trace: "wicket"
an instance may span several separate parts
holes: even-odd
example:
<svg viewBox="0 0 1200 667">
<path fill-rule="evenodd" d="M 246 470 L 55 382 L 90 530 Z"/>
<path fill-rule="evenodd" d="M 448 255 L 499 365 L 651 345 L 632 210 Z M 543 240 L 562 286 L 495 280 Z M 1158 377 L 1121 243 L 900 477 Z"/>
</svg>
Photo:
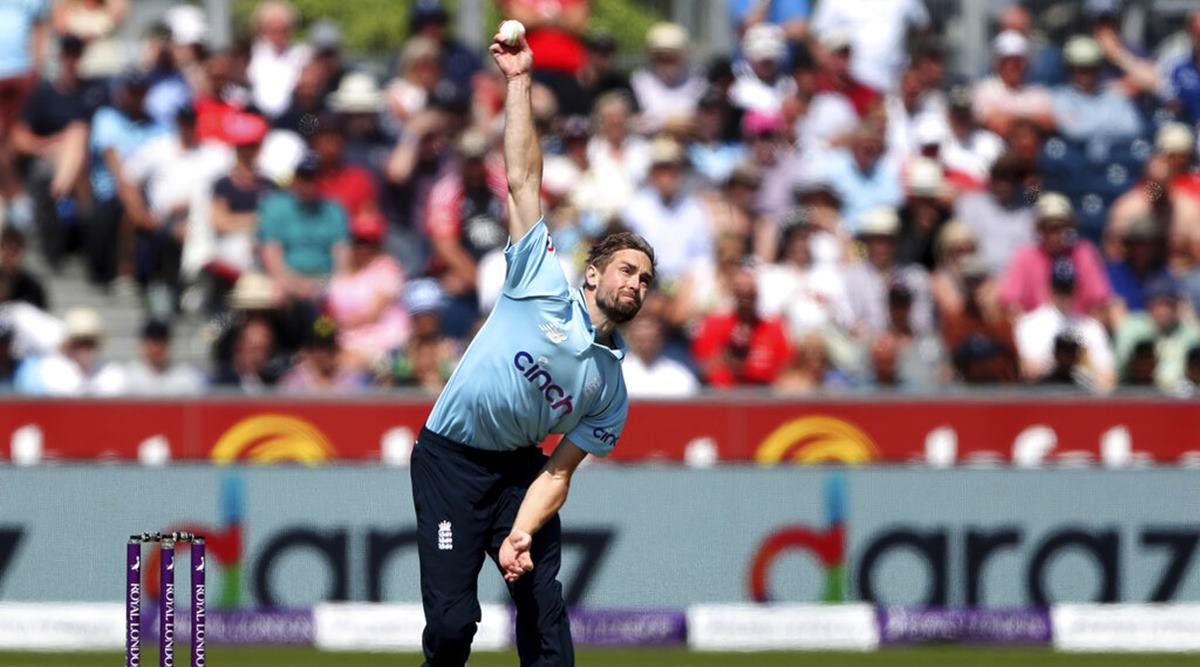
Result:
<svg viewBox="0 0 1200 667">
<path fill-rule="evenodd" d="M 159 667 L 175 667 L 175 548 L 177 543 L 189 543 L 191 556 L 190 591 L 191 613 L 191 667 L 202 667 L 206 664 L 205 637 L 206 614 L 205 545 L 203 536 L 182 532 L 164 534 L 156 532 L 130 536 L 127 547 L 126 619 L 126 667 L 141 667 L 141 604 L 142 600 L 141 567 L 142 544 L 159 544 L 160 554 L 159 632 Z"/>
</svg>

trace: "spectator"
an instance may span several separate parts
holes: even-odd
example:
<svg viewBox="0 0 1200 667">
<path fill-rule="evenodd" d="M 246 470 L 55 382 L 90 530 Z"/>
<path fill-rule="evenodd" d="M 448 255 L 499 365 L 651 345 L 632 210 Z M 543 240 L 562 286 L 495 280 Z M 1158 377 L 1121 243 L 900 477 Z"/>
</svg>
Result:
<svg viewBox="0 0 1200 667">
<path fill-rule="evenodd" d="M 386 91 L 387 107 L 391 118 L 397 126 L 402 128 L 421 112 L 428 109 L 442 75 L 440 68 L 440 52 L 439 45 L 429 37 L 418 36 L 408 40 L 403 47 L 397 67 L 398 76 L 388 83 Z"/>
<path fill-rule="evenodd" d="M 142 58 L 151 82 L 145 101 L 147 113 L 159 123 L 170 126 L 181 109 L 191 106 L 191 92 L 184 73 L 178 63 L 170 29 L 164 22 L 154 27 L 143 44 L 144 54 Z M 179 53 L 187 53 L 182 48 Z"/>
<path fill-rule="evenodd" d="M 1177 386 L 1185 379 L 1186 359 L 1189 350 L 1200 344 L 1200 330 L 1193 315 L 1182 307 L 1182 290 L 1178 282 L 1169 276 L 1163 274 L 1145 286 L 1146 306 L 1145 311 L 1128 314 L 1123 318 L 1115 333 L 1115 348 L 1119 366 L 1126 369 L 1136 355 L 1138 346 L 1144 342 L 1148 343 L 1153 357 L 1157 363 L 1151 367 L 1152 383 L 1165 391 Z"/>
<path fill-rule="evenodd" d="M 944 123 L 939 118 L 936 122 L 937 136 L 924 139 L 918 136 L 919 120 L 929 116 L 936 118 L 941 109 L 929 113 L 922 107 L 925 99 L 922 77 L 913 65 L 901 70 L 898 89 L 884 98 L 883 109 L 886 116 L 886 135 L 887 151 L 897 159 L 903 161 L 921 151 L 923 142 L 940 147 L 942 137 L 945 133 Z M 927 128 L 925 134 L 931 134 Z"/>
<path fill-rule="evenodd" d="M 290 189 L 273 192 L 261 200 L 258 211 L 259 223 L 258 238 L 262 263 L 266 271 L 287 296 L 301 300 L 310 300 L 318 297 L 321 281 L 346 265 L 347 257 L 348 223 L 343 209 L 335 202 L 320 196 L 316 179 L 321 169 L 316 155 L 308 154 L 297 169 Z"/>
<path fill-rule="evenodd" d="M 1200 231 L 1200 200 L 1188 194 L 1186 190 L 1172 187 L 1168 159 L 1159 153 L 1150 158 L 1146 165 L 1143 180 L 1115 201 L 1109 212 L 1109 220 L 1104 232 L 1104 251 L 1106 256 L 1113 260 L 1124 258 L 1125 247 L 1123 239 L 1128 229 L 1139 220 L 1151 219 L 1159 229 L 1168 229 L 1172 237 L 1185 239 L 1195 237 Z"/>
<path fill-rule="evenodd" d="M 362 166 L 348 163 L 345 159 L 345 120 L 336 113 L 327 112 L 317 117 L 310 130 L 309 144 L 320 166 L 317 176 L 317 187 L 321 197 L 339 203 L 348 218 L 372 212 L 378 208 L 378 193 L 374 179 L 369 170 Z"/>
<path fill-rule="evenodd" d="M 1181 123 L 1167 123 L 1160 127 L 1156 137 L 1155 146 L 1158 153 L 1166 162 L 1168 170 L 1167 177 L 1172 194 L 1186 195 L 1195 198 L 1200 198 L 1200 175 L 1192 170 L 1196 141 L 1195 134 L 1190 127 Z"/>
<path fill-rule="evenodd" d="M 736 80 L 730 92 L 731 101 L 741 108 L 772 113 L 780 112 L 785 98 L 795 94 L 796 90 L 795 80 L 783 73 L 782 66 L 787 54 L 787 47 L 782 27 L 770 24 L 759 24 L 747 30 L 741 43 L 744 60 L 735 64 Z"/>
<path fill-rule="evenodd" d="M 272 127 L 304 137 L 310 137 L 319 117 L 326 111 L 326 89 L 327 83 L 325 70 L 314 60 L 302 65 L 285 107 L 277 114 L 272 122 Z"/>
<path fill-rule="evenodd" d="M 717 237 L 714 244 L 714 256 L 692 264 L 674 291 L 665 311 L 668 324 L 675 328 L 691 330 L 703 319 L 714 312 L 722 312 L 731 309 L 734 303 L 733 286 L 735 278 L 746 266 L 746 242 L 744 237 L 726 232 Z"/>
<path fill-rule="evenodd" d="M 1141 122 L 1136 108 L 1126 94 L 1114 86 L 1102 85 L 1100 78 L 1100 66 L 1103 62 L 1103 53 L 1098 43 L 1089 36 L 1074 36 L 1064 46 L 1064 54 L 1068 67 L 1069 84 L 1055 89 L 1053 93 L 1054 121 L 1059 133 L 1068 139 L 1079 142 L 1088 141 L 1108 146 L 1116 142 L 1133 138 L 1141 133 Z"/>
<path fill-rule="evenodd" d="M 693 71 L 688 61 L 687 47 L 689 42 L 689 35 L 683 27 L 673 23 L 661 22 L 652 26 L 646 36 L 646 43 L 648 66 L 633 72 L 630 78 L 630 84 L 640 111 L 643 129 L 649 133 L 659 132 L 673 117 L 690 117 L 695 112 L 698 103 L 706 88 L 706 82 Z"/>
<path fill-rule="evenodd" d="M 643 315 L 629 325 L 627 335 L 629 352 L 621 365 L 629 395 L 633 398 L 684 398 L 696 395 L 700 389 L 697 379 L 684 365 L 673 359 L 663 356 L 664 324 L 660 319 Z"/>
<path fill-rule="evenodd" d="M 460 90 L 468 90 L 473 76 L 481 70 L 481 63 L 474 51 L 454 36 L 448 28 L 450 16 L 442 5 L 441 0 L 416 0 L 411 6 L 409 17 L 409 34 L 429 38 L 439 46 L 439 68 L 445 80 L 451 82 Z"/>
<path fill-rule="evenodd" d="M 235 150 L 235 162 L 227 175 L 218 179 L 214 185 L 211 212 L 215 241 L 214 258 L 207 270 L 217 280 L 216 297 L 223 297 L 238 276 L 254 267 L 253 247 L 258 225 L 257 212 L 260 202 L 276 188 L 275 184 L 258 172 L 256 164 L 267 128 L 266 122 L 259 116 L 251 114 L 230 115 L 225 131 Z"/>
<path fill-rule="evenodd" d="M 82 41 L 72 35 L 60 39 L 58 75 L 52 80 L 43 78 L 36 84 L 13 130 L 12 147 L 23 157 L 31 161 L 27 167 L 26 191 L 32 198 L 42 254 L 55 270 L 59 267 L 67 251 L 78 239 L 68 239 L 68 225 L 74 225 L 75 197 L 86 156 L 88 124 L 92 114 L 103 101 L 104 93 L 102 86 L 85 84 L 79 77 L 79 62 L 84 46 Z"/>
<path fill-rule="evenodd" d="M 861 81 L 852 71 L 852 64 L 856 51 L 855 38 L 845 29 L 837 28 L 821 33 L 819 37 L 820 54 L 819 59 L 821 70 L 817 77 L 814 90 L 818 93 L 831 93 L 839 95 L 849 102 L 859 117 L 864 117 L 881 102 L 880 89 Z"/>
<path fill-rule="evenodd" d="M 965 222 L 972 230 L 979 246 L 979 255 L 990 274 L 998 274 L 1003 270 L 1017 249 L 1027 244 L 1033 239 L 1034 213 L 1025 196 L 1025 187 L 1031 176 L 1032 171 L 1028 163 L 1011 156 L 1004 156 L 993 164 L 987 190 L 963 193 L 955 202 L 954 217 Z"/>
<path fill-rule="evenodd" d="M 0 198 L 7 204 L 6 219 L 25 230 L 33 225 L 33 205 L 30 199 L 22 193 L 11 137 L 14 127 L 21 115 L 26 100 L 41 72 L 45 53 L 47 4 L 45 0 L 31 0 L 24 2 L 7 3 L 0 18 L 3 31 L 0 35 Z"/>
<path fill-rule="evenodd" d="M 361 390 L 367 386 L 367 378 L 361 371 L 348 367 L 342 363 L 338 341 L 338 332 L 332 320 L 327 317 L 320 317 L 314 323 L 313 328 L 303 347 L 298 362 L 279 381 L 280 390 L 289 393 L 347 393 Z"/>
<path fill-rule="evenodd" d="M 779 319 L 764 319 L 758 313 L 758 295 L 753 272 L 745 269 L 735 277 L 733 288 L 735 304 L 731 310 L 711 314 L 702 322 L 692 344 L 693 355 L 701 367 L 706 384 L 720 388 L 739 386 L 764 386 L 772 384 L 788 363 L 790 351 L 784 325 Z"/>
<path fill-rule="evenodd" d="M 232 140 L 226 133 L 230 117 L 243 113 L 250 102 L 250 92 L 242 84 L 237 75 L 237 61 L 232 52 L 222 51 L 210 55 L 202 66 L 200 76 L 193 91 L 193 100 L 197 115 L 197 134 L 202 141 L 214 140 L 228 143 Z"/>
<path fill-rule="evenodd" d="M 561 100 L 581 94 L 575 76 L 583 65 L 586 55 L 582 37 L 590 15 L 590 0 L 500 0 L 499 5 L 505 15 L 522 23 L 527 28 L 526 39 L 534 55 L 534 79 L 551 89 L 556 99 Z"/>
<path fill-rule="evenodd" d="M 905 59 L 905 43 L 911 30 L 923 30 L 929 27 L 930 17 L 921 0 L 899 0 L 885 3 L 819 2 L 812 20 L 812 31 L 822 38 L 833 31 L 840 31 L 850 36 L 854 54 L 852 69 L 856 78 L 879 91 L 890 91 L 897 79 L 897 74 Z"/>
<path fill-rule="evenodd" d="M 66 337 L 60 352 L 27 359 L 19 367 L 14 384 L 18 392 L 26 394 L 57 396 L 111 396 L 123 393 L 127 390 L 127 378 L 120 365 L 100 361 L 98 356 L 104 336 L 103 326 L 99 313 L 89 308 L 74 308 L 66 313 L 64 320 Z"/>
<path fill-rule="evenodd" d="M 1153 61 L 1137 46 L 1125 42 L 1120 32 L 1119 12 L 1120 6 L 1119 0 L 1094 0 L 1084 3 L 1084 14 L 1090 21 L 1092 28 L 1091 35 L 1100 47 L 1108 64 L 1106 76 L 1111 79 L 1119 79 L 1118 84 L 1130 94 L 1141 93 L 1153 95 L 1159 91 L 1162 85 L 1158 71 Z"/>
<path fill-rule="evenodd" d="M 1053 268 L 1048 281 L 1051 293 L 1049 300 L 1019 317 L 1015 322 L 1014 334 L 1021 367 L 1021 375 L 1028 381 L 1074 382 L 1096 391 L 1108 391 L 1116 380 L 1114 356 L 1104 327 L 1092 316 L 1078 312 L 1077 303 L 1076 268 L 1071 258 L 1060 255 L 1053 263 Z"/>
<path fill-rule="evenodd" d="M 899 212 L 900 224 L 898 253 L 900 262 L 904 264 L 918 264 L 930 272 L 935 266 L 935 241 L 951 218 L 950 204 L 952 197 L 945 182 L 942 167 L 936 162 L 927 158 L 918 158 L 910 164 L 907 171 L 907 197 Z"/>
<path fill-rule="evenodd" d="M 782 29 L 787 41 L 794 43 L 802 41 L 808 34 L 808 20 L 810 12 L 810 3 L 806 0 L 728 0 L 728 9 L 730 20 L 739 36 L 744 36 L 748 30 L 758 25 L 767 24 L 778 26 Z"/>
<path fill-rule="evenodd" d="M 1200 9 L 1193 9 L 1188 15 L 1186 27 L 1190 38 L 1190 50 L 1177 61 L 1168 67 L 1167 84 L 1169 103 L 1176 108 L 1181 120 L 1193 126 L 1200 122 Z"/>
<path fill-rule="evenodd" d="M 900 206 L 903 199 L 900 181 L 900 167 L 893 158 L 884 156 L 882 131 L 873 124 L 863 123 L 855 130 L 849 147 L 831 153 L 828 158 L 828 169 L 830 181 L 842 204 L 841 216 L 849 225 L 851 233 L 860 227 L 860 218 L 867 212 L 875 208 Z"/>
<path fill-rule="evenodd" d="M 1134 346 L 1128 357 L 1127 361 L 1122 367 L 1120 382 L 1123 386 L 1131 388 L 1147 388 L 1155 386 L 1155 370 L 1158 365 L 1158 360 L 1154 342 L 1150 340 L 1141 340 Z"/>
<path fill-rule="evenodd" d="M 442 292 L 435 281 L 424 279 L 409 283 L 405 295 L 405 304 L 412 319 L 412 333 L 406 344 L 393 350 L 389 360 L 386 381 L 397 386 L 409 386 L 418 387 L 430 394 L 436 394 L 443 387 L 455 368 L 460 352 L 456 343 L 441 333 L 440 311 L 442 306 Z"/>
<path fill-rule="evenodd" d="M 761 171 L 761 183 L 756 196 L 755 207 L 775 224 L 795 205 L 794 187 L 805 163 L 801 154 L 790 145 L 785 136 L 784 120 L 782 114 L 759 111 L 747 111 L 742 118 L 742 127 L 744 138 L 749 150 L 750 162 Z"/>
<path fill-rule="evenodd" d="M 384 133 L 380 121 L 380 113 L 383 107 L 383 94 L 375 80 L 369 73 L 352 71 L 342 78 L 341 84 L 328 98 L 329 109 L 342 117 L 345 162 L 369 169 L 376 180 L 382 177 L 392 143 Z"/>
<path fill-rule="evenodd" d="M 964 189 L 973 191 L 985 187 L 989 181 L 989 175 L 996 161 L 1005 151 L 1004 141 L 997 134 L 978 126 L 973 110 L 971 92 L 964 87 L 957 87 L 948 94 L 946 118 L 948 131 L 944 136 L 939 148 L 938 155 L 952 181 Z"/>
<path fill-rule="evenodd" d="M 787 325 L 790 340 L 800 340 L 811 333 L 847 328 L 852 324 L 849 300 L 840 265 L 833 264 L 816 264 L 813 257 L 811 237 L 817 230 L 807 210 L 799 207 L 785 220 L 779 254 L 776 263 L 763 266 L 758 272 L 759 311 L 767 318 L 782 317 Z"/>
<path fill-rule="evenodd" d="M 633 193 L 646 177 L 650 164 L 650 147 L 648 142 L 630 131 L 630 118 L 632 107 L 629 98 L 620 92 L 611 92 L 597 99 L 593 114 L 596 133 L 589 141 L 587 155 L 589 164 L 599 180 L 601 191 L 606 193 L 609 199 L 621 206 L 628 203 Z"/>
<path fill-rule="evenodd" d="M 927 271 L 917 265 L 898 263 L 897 250 L 899 219 L 894 209 L 880 208 L 871 210 L 863 216 L 858 237 L 865 247 L 865 259 L 850 263 L 845 272 L 846 292 L 849 299 L 853 324 L 850 333 L 856 337 L 873 336 L 885 330 L 889 323 L 888 295 L 891 285 L 903 284 L 912 296 L 913 303 L 908 310 L 911 320 L 909 328 L 918 335 L 923 335 L 933 327 L 932 304 Z"/>
<path fill-rule="evenodd" d="M 888 328 L 874 337 L 869 346 L 870 367 L 873 385 L 884 387 L 892 387 L 911 392 L 929 392 L 947 383 L 950 376 L 944 347 L 940 339 L 931 332 L 918 333 L 912 330 L 914 295 L 903 283 L 896 283 L 890 287 L 887 294 Z"/>
<path fill-rule="evenodd" d="M 247 77 L 252 88 L 254 106 L 270 118 L 275 118 L 284 112 L 300 77 L 301 71 L 311 58 L 311 49 L 306 45 L 292 42 L 296 16 L 293 6 L 284 0 L 267 0 L 256 8 L 253 21 L 256 33 L 247 70 Z"/>
<path fill-rule="evenodd" d="M 1195 396 L 1200 390 L 1200 346 L 1196 346 L 1187 351 L 1184 377 L 1171 391 L 1172 394 L 1183 397 L 1188 397 Z"/>
<path fill-rule="evenodd" d="M 1027 83 L 1029 43 L 1025 36 L 1015 31 L 1006 31 L 999 34 L 992 43 L 996 74 L 975 84 L 973 106 L 976 116 L 983 126 L 1003 137 L 1007 137 L 1017 119 L 1028 119 L 1043 129 L 1048 130 L 1054 127 L 1054 107 L 1052 97 L 1047 89 L 1039 85 Z"/>
<path fill-rule="evenodd" d="M 237 329 L 233 339 L 232 355 L 228 364 L 221 367 L 214 381 L 214 385 L 248 394 L 262 393 L 276 384 L 281 372 L 278 361 L 275 335 L 269 323 L 261 319 L 252 319 Z"/>
<path fill-rule="evenodd" d="M 1157 222 L 1149 218 L 1140 218 L 1132 221 L 1123 233 L 1121 260 L 1113 259 L 1106 262 L 1107 274 L 1115 295 L 1128 311 L 1140 311 L 1146 307 L 1145 289 L 1148 284 L 1167 275 L 1166 268 L 1166 239 Z"/>
<path fill-rule="evenodd" d="M 70 35 L 87 42 L 106 38 L 114 32 L 125 19 L 129 11 L 129 2 L 125 0 L 62 0 L 54 4 L 51 16 L 51 23 L 55 32 L 61 35 Z"/>
<path fill-rule="evenodd" d="M 632 99 L 634 94 L 629 75 L 618 68 L 616 61 L 617 42 L 614 36 L 606 31 L 590 32 L 586 40 L 588 57 L 577 75 L 578 82 L 584 93 L 579 100 L 569 99 L 561 100 L 563 115 L 586 115 L 590 113 L 597 99 L 610 92 L 620 92 Z"/>
<path fill-rule="evenodd" d="M 796 344 L 791 363 L 780 375 L 772 386 L 774 392 L 783 395 L 806 395 L 818 392 L 836 392 L 848 389 L 851 383 L 847 375 L 832 365 L 825 339 L 819 334 L 813 333 L 804 337 Z"/>
<path fill-rule="evenodd" d="M 985 265 L 979 257 L 969 252 L 974 242 L 961 234 L 966 228 L 960 221 L 947 226 L 939 240 L 939 266 L 930 281 L 942 337 L 948 349 L 953 351 L 961 375 L 960 353 L 984 357 L 988 369 L 994 371 L 1001 367 L 1007 370 L 1000 374 L 1004 382 L 1015 381 L 1017 377 L 1017 357 L 1011 321 L 998 302 L 995 281 L 989 278 Z M 994 353 L 988 347 L 986 355 L 978 340 L 972 343 L 972 338 L 984 340 L 996 349 Z M 999 362 L 992 356 L 1001 357 Z"/>
<path fill-rule="evenodd" d="M 106 285 L 116 276 L 118 261 L 118 230 L 124 217 L 134 228 L 149 229 L 156 226 L 138 183 L 127 174 L 126 163 L 135 152 L 155 139 L 168 134 L 170 130 L 147 116 L 144 103 L 150 80 L 143 72 L 133 71 L 123 76 L 116 94 L 114 106 L 98 109 L 93 120 L 90 138 L 91 164 L 90 183 L 94 199 L 91 216 L 84 226 L 84 240 L 89 259 L 90 277 L 95 284 Z"/>
<path fill-rule="evenodd" d="M 387 352 L 405 342 L 410 329 L 409 316 L 400 302 L 405 283 L 403 270 L 395 260 L 381 251 L 386 223 L 378 213 L 366 212 L 356 216 L 349 225 L 352 242 L 349 262 L 345 270 L 335 275 L 330 284 L 325 306 L 340 333 L 339 342 L 348 366 L 355 368 L 374 368 L 382 361 Z"/>
<path fill-rule="evenodd" d="M 1070 261 L 1072 267 L 1071 284 L 1075 289 L 1072 313 L 1105 316 L 1112 294 L 1111 287 L 1098 252 L 1091 242 L 1077 237 L 1074 215 L 1070 202 L 1062 194 L 1050 192 L 1041 194 L 1035 205 L 1037 241 L 1021 247 L 1013 255 L 1000 280 L 1000 300 L 1016 314 L 1028 312 L 1052 302 L 1051 268 L 1055 261 L 1064 258 Z"/>
<path fill-rule="evenodd" d="M 449 335 L 458 339 L 466 335 L 478 317 L 477 271 L 479 262 L 490 252 L 503 249 L 508 238 L 504 215 L 506 191 L 503 180 L 495 176 L 499 171 L 488 164 L 491 147 L 487 136 L 478 130 L 470 129 L 461 135 L 457 144 L 458 168 L 448 174 L 434 186 L 429 198 L 429 207 L 426 216 L 427 233 L 433 247 L 434 272 L 440 274 L 440 282 L 447 300 L 442 309 L 443 325 Z"/>
<path fill-rule="evenodd" d="M 128 393 L 136 395 L 172 396 L 200 394 L 205 388 L 205 379 L 198 370 L 186 364 L 172 363 L 170 359 L 171 328 L 163 321 L 151 320 L 144 325 L 141 332 L 141 359 L 130 363 L 126 369 Z"/>
<path fill-rule="evenodd" d="M 0 393 L 7 393 L 13 391 L 16 377 L 22 361 L 16 354 L 13 345 L 15 333 L 13 324 L 6 318 L 0 318 Z"/>
<path fill-rule="evenodd" d="M 347 71 L 343 56 L 343 41 L 341 29 L 337 22 L 327 18 L 317 20 L 309 29 L 308 37 L 312 50 L 310 64 L 315 66 L 319 72 L 319 79 L 324 85 L 320 96 L 325 99 L 338 88 Z"/>
<path fill-rule="evenodd" d="M 40 280 L 23 266 L 23 262 L 26 248 L 26 236 L 14 227 L 4 227 L 0 232 L 0 304 L 15 301 L 24 302 L 44 311 L 48 310 L 46 294 Z"/>
<path fill-rule="evenodd" d="M 970 336 L 954 349 L 953 363 L 960 379 L 967 387 L 1006 384 L 1015 381 L 1015 363 L 1005 354 L 1005 350 L 993 340 L 985 336 L 976 334 Z"/>
<path fill-rule="evenodd" d="M 647 185 L 633 197 L 622 216 L 629 229 L 639 234 L 658 250 L 658 276 L 668 284 L 681 279 L 692 263 L 709 258 L 712 252 L 712 240 L 708 217 L 698 199 L 684 188 L 684 156 L 682 148 L 673 140 L 659 137 L 651 147 L 651 169 Z"/>
<path fill-rule="evenodd" d="M 715 91 L 709 90 L 700 100 L 694 119 L 694 133 L 688 147 L 688 158 L 693 167 L 709 186 L 719 186 L 726 183 L 736 167 L 746 159 L 746 149 L 743 143 L 725 140 L 722 133 L 726 120 L 727 107 L 723 104 Z"/>
</svg>

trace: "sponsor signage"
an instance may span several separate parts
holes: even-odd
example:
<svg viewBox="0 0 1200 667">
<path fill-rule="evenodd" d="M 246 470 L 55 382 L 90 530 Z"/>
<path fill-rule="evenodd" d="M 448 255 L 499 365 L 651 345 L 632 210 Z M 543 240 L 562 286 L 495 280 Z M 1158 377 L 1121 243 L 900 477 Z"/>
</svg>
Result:
<svg viewBox="0 0 1200 667">
<path fill-rule="evenodd" d="M 572 638 L 577 644 L 599 646 L 650 646 L 683 644 L 686 638 L 686 617 L 682 611 L 657 611 L 573 609 L 569 612 Z"/>
<path fill-rule="evenodd" d="M 616 461 L 752 461 L 763 465 L 828 463 L 921 462 L 936 466 L 1014 464 L 1020 466 L 1097 464 L 1120 467 L 1154 463 L 1200 465 L 1200 432 L 1188 426 L 1200 422 L 1200 403 L 1168 400 L 1030 398 L 982 400 L 791 401 L 735 399 L 632 403 L 627 427 L 609 459 Z M 311 464 L 340 460 L 363 460 L 402 463 L 433 404 L 429 399 L 370 397 L 351 399 L 213 398 L 184 401 L 109 401 L 8 399 L 0 402 L 0 457 L 19 463 L 66 459 L 113 459 L 157 462 L 168 459 L 263 463 L 292 462 Z"/>
<path fill-rule="evenodd" d="M 991 610 L 987 609 L 908 608 L 891 607 L 877 609 L 881 643 L 887 644 L 946 643 L 1033 644 L 1044 644 L 1051 640 L 1051 621 L 1049 611 L 1040 609 Z"/>
<path fill-rule="evenodd" d="M 1200 605 L 1091 605 L 1065 604 L 1053 607 L 1054 645 L 1056 649 L 1067 651 L 1112 652 L 1200 652 Z"/>
<path fill-rule="evenodd" d="M 313 610 L 315 647 L 327 650 L 369 651 L 386 650 L 420 651 L 422 647 L 422 633 L 425 623 L 424 614 L 420 604 L 343 604 L 318 604 Z M 508 609 L 499 604 L 481 604 L 481 622 L 472 642 L 473 650 L 496 650 L 508 647 L 513 631 Z"/>
<path fill-rule="evenodd" d="M 879 636 L 873 609 L 869 605 L 855 604 L 832 605 L 696 605 L 687 610 L 688 646 L 696 650 L 726 651 L 749 650 L 821 650 L 866 651 L 874 649 L 879 645 Z"/>
</svg>

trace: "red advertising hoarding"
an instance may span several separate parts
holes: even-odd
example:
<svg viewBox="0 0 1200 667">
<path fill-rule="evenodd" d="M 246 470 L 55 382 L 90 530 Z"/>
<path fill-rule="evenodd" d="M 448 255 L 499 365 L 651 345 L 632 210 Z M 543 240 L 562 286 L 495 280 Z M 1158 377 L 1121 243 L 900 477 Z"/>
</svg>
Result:
<svg viewBox="0 0 1200 667">
<path fill-rule="evenodd" d="M 928 462 L 936 465 L 1014 463 L 1200 464 L 1200 403 L 1165 400 L 1077 400 L 1041 398 L 1026 399 L 948 400 L 800 401 L 734 399 L 633 403 L 626 428 L 610 458 L 617 461 L 711 462 L 806 463 Z M 209 398 L 193 400 L 7 400 L 0 403 L 0 457 L 18 461 L 90 459 L 144 460 L 165 454 L 172 460 L 273 462 L 390 461 L 402 459 L 431 407 L 429 400 L 389 398 L 338 400 Z"/>
</svg>

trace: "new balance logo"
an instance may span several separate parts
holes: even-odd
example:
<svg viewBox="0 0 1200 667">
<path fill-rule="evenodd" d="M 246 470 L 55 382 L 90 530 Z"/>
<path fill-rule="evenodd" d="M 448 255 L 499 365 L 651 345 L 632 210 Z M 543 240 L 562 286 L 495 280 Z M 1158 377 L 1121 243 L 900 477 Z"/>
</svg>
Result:
<svg viewBox="0 0 1200 667">
<path fill-rule="evenodd" d="M 450 521 L 443 521 L 439 523 L 437 537 L 439 550 L 452 550 L 453 546 L 453 537 L 451 525 Z"/>
<path fill-rule="evenodd" d="M 135 562 L 131 567 L 131 571 L 139 571 L 140 569 L 140 556 L 138 556 L 138 557 L 135 561 Z"/>
<path fill-rule="evenodd" d="M 563 342 L 567 339 L 567 334 L 554 323 L 547 322 L 539 325 L 539 329 L 544 333 L 551 342 L 557 345 Z"/>
<path fill-rule="evenodd" d="M 195 570 L 198 572 L 203 572 L 205 569 L 205 556 L 202 556 L 198 565 Z"/>
<path fill-rule="evenodd" d="M 174 563 L 173 561 L 169 563 L 168 563 L 166 568 L 169 572 L 174 570 Z"/>
</svg>

